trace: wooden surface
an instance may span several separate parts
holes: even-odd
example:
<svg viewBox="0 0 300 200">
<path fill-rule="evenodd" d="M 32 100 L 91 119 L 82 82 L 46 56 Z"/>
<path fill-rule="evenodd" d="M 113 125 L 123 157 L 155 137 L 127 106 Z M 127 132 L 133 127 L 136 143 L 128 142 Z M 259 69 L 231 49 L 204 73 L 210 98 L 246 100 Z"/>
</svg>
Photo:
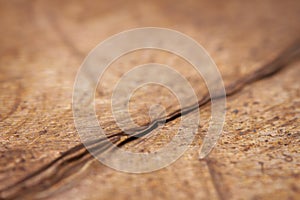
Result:
<svg viewBox="0 0 300 200">
<path fill-rule="evenodd" d="M 170 166 L 155 172 L 144 174 L 129 174 L 116 171 L 105 166 L 87 154 L 82 158 L 56 164 L 47 171 L 43 168 L 71 148 L 81 143 L 75 128 L 71 109 L 73 85 L 77 71 L 88 52 L 106 38 L 121 31 L 136 27 L 155 26 L 175 29 L 192 37 L 204 47 L 215 61 L 223 77 L 225 85 L 228 85 L 273 59 L 284 49 L 295 41 L 300 36 L 300 1 L 186 1 L 182 2 L 166 1 L 139 1 L 127 3 L 120 1 L 95 2 L 89 1 L 0 1 L 0 22 L 1 26 L 0 51 L 0 134 L 0 199 L 158 199 L 300 199 L 300 139 L 299 120 L 300 102 L 299 61 L 294 61 L 281 71 L 270 77 L 247 86 L 236 94 L 227 98 L 227 114 L 222 136 L 214 149 L 206 160 L 198 161 L 198 150 L 206 133 L 210 115 L 210 105 L 201 108 L 201 121 L 197 137 L 190 149 L 178 160 Z M 195 76 L 189 65 L 175 56 L 167 53 L 147 50 L 127 55 L 113 64 L 100 84 L 96 99 L 97 113 L 103 127 L 112 133 L 117 130 L 110 111 L 110 95 L 114 85 L 122 74 L 136 65 L 154 61 L 172 66 L 188 77 L 191 84 L 197 88 L 199 98 L 205 94 L 204 84 L 200 77 Z M 134 120 L 140 125 L 149 123 L 148 108 L 154 102 L 176 109 L 177 104 L 171 94 L 157 86 L 136 92 L 129 105 Z M 173 136 L 180 121 L 175 120 L 151 134 L 149 138 L 137 146 L 130 142 L 127 147 L 133 151 L 153 151 L 168 141 L 164 135 Z M 145 95 L 151 89 L 153 95 Z M 29 175 L 36 172 L 35 177 Z"/>
</svg>

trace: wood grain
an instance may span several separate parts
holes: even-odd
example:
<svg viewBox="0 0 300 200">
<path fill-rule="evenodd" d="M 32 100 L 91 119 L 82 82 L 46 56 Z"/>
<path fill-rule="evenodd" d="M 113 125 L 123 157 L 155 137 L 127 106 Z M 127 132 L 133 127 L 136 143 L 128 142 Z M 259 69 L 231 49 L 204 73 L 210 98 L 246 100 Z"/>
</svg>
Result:
<svg viewBox="0 0 300 200">
<path fill-rule="evenodd" d="M 0 56 L 0 97 L 1 101 L 0 114 L 0 156 L 0 199 L 141 199 L 274 199 L 296 199 L 300 198 L 299 157 L 299 108 L 300 102 L 299 79 L 299 62 L 283 62 L 285 69 L 265 79 L 239 89 L 238 93 L 227 98 L 227 114 L 223 134 L 213 151 L 205 161 L 198 161 L 198 150 L 206 133 L 210 115 L 210 105 L 201 108 L 201 122 L 198 135 L 190 149 L 178 160 L 166 168 L 152 173 L 142 174 L 128 174 L 115 171 L 103 165 L 96 160 L 82 147 L 73 122 L 71 105 L 73 84 L 80 65 L 87 53 L 101 41 L 114 34 L 130 28 L 149 26 L 157 26 L 175 29 L 191 36 L 206 48 L 219 67 L 226 85 L 230 88 L 232 84 L 270 62 L 298 38 L 300 31 L 299 20 L 300 6 L 299 1 L 255 1 L 247 2 L 233 1 L 221 2 L 197 1 L 175 2 L 171 1 L 131 2 L 126 4 L 120 1 L 107 2 L 55 1 L 1 1 L 0 10 L 1 37 Z M 199 100 L 206 95 L 205 84 L 186 63 L 175 56 L 160 52 L 144 51 L 130 55 L 113 64 L 100 84 L 96 97 L 98 117 L 103 127 L 112 135 L 120 132 L 112 117 L 109 98 L 115 83 L 127 70 L 140 63 L 155 62 L 167 64 L 173 66 L 188 78 L 192 85 L 196 87 Z M 177 103 L 170 100 L 169 94 L 158 87 L 151 87 L 152 95 L 146 97 L 147 90 L 138 92 L 131 101 L 131 112 L 134 120 L 139 124 L 144 125 L 149 123 L 148 112 L 149 105 L 154 102 L 171 108 L 171 112 L 177 109 Z M 131 141 L 123 147 L 135 151 L 153 151 L 168 142 L 170 137 L 176 133 L 180 120 L 174 119 L 158 130 L 153 131 L 149 137 L 141 142 Z M 95 143 L 97 149 L 104 144 Z M 267 74 L 271 71 L 263 71 Z"/>
</svg>

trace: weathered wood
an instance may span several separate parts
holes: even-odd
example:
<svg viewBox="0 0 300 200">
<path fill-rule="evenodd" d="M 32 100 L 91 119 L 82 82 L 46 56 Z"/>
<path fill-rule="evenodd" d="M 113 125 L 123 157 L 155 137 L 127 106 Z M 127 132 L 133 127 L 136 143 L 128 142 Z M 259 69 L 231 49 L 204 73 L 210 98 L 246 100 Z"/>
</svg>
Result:
<svg viewBox="0 0 300 200">
<path fill-rule="evenodd" d="M 119 1 L 91 3 L 59 1 L 23 1 L 2 1 L 0 8 L 1 39 L 0 80 L 1 93 L 0 122 L 1 159 L 0 164 L 0 198 L 96 199 L 150 199 L 157 198 L 180 199 L 189 198 L 202 199 L 296 199 L 300 196 L 299 159 L 299 105 L 300 101 L 299 80 L 299 62 L 289 63 L 285 69 L 267 79 L 246 86 L 234 95 L 227 98 L 227 115 L 223 134 L 214 150 L 206 160 L 198 161 L 198 149 L 206 132 L 210 115 L 210 105 L 201 108 L 201 124 L 197 138 L 191 148 L 176 162 L 164 169 L 152 173 L 136 175 L 118 172 L 103 165 L 97 161 L 82 147 L 73 122 L 71 105 L 73 85 L 77 71 L 86 54 L 97 44 L 111 35 L 130 28 L 148 26 L 157 26 L 176 29 L 193 37 L 206 48 L 218 65 L 227 86 L 245 75 L 254 71 L 273 59 L 299 36 L 300 30 L 299 22 L 300 6 L 299 1 L 260 1 L 242 2 L 234 1 L 213 3 L 208 1 L 177 3 L 165 1 L 137 2 L 124 5 Z M 122 74 L 138 64 L 153 62 L 164 63 L 172 66 L 185 75 L 197 90 L 199 99 L 205 95 L 205 85 L 186 62 L 171 54 L 146 50 L 128 55 L 113 64 L 100 84 L 96 98 L 97 106 L 97 113 L 103 127 L 112 134 L 119 131 L 112 117 L 109 98 L 114 86 Z M 154 102 L 171 108 L 171 112 L 177 109 L 178 103 L 171 101 L 173 95 L 157 87 L 152 87 L 138 92 L 133 96 L 130 106 L 133 119 L 139 124 L 144 125 L 149 123 L 148 108 Z M 176 119 L 154 132 L 143 142 L 131 141 L 124 147 L 134 151 L 152 151 L 167 143 L 178 127 L 180 120 Z M 147 96 L 148 89 L 155 95 Z M 62 153 L 76 147 L 66 155 Z"/>
</svg>

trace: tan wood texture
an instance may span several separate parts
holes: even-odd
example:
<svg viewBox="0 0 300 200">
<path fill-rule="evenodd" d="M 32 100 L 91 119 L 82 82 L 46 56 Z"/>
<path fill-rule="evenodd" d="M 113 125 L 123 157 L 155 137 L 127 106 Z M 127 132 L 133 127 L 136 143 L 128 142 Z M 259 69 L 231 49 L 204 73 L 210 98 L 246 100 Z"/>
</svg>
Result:
<svg viewBox="0 0 300 200">
<path fill-rule="evenodd" d="M 236 81 L 274 59 L 285 49 L 300 37 L 300 2 L 296 0 L 280 1 L 133 1 L 126 2 L 119 1 L 0 1 L 0 133 L 0 199 L 300 199 L 300 114 L 300 62 L 296 60 L 286 64 L 283 70 L 259 81 L 247 85 L 236 93 L 227 98 L 227 113 L 222 135 L 209 157 L 200 161 L 198 157 L 198 150 L 206 133 L 210 117 L 210 104 L 201 107 L 201 121 L 196 138 L 189 150 L 178 160 L 166 168 L 146 174 L 131 174 L 119 172 L 105 166 L 93 158 L 84 148 L 80 148 L 80 139 L 74 125 L 71 105 L 73 86 L 77 71 L 88 52 L 100 42 L 112 35 L 131 28 L 151 26 L 175 29 L 192 37 L 205 48 L 217 64 L 227 88 Z M 96 96 L 96 111 L 101 125 L 111 134 L 119 132 L 111 113 L 110 96 L 115 84 L 124 73 L 138 64 L 154 62 L 170 65 L 187 77 L 196 90 L 199 100 L 207 92 L 204 83 L 185 61 L 169 53 L 149 50 L 143 50 L 122 57 L 112 65 L 99 85 Z M 158 103 L 175 111 L 178 107 L 178 103 L 169 91 L 156 86 L 150 86 L 142 90 L 137 90 L 130 102 L 130 111 L 135 122 L 142 125 L 150 123 L 148 112 L 150 104 Z M 130 142 L 123 147 L 133 151 L 153 151 L 161 147 L 176 133 L 180 120 L 176 119 L 150 134 L 146 140 Z M 76 147 L 70 154 L 63 154 Z"/>
</svg>

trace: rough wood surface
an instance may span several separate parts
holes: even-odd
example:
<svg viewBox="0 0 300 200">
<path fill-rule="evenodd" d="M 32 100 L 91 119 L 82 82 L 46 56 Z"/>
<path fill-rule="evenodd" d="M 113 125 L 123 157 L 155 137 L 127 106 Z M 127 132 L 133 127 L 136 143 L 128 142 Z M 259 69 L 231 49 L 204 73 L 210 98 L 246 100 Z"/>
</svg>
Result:
<svg viewBox="0 0 300 200">
<path fill-rule="evenodd" d="M 227 114 L 222 136 L 208 159 L 198 161 L 198 149 L 206 132 L 210 116 L 210 105 L 201 108 L 201 122 L 197 137 L 190 149 L 176 162 L 164 169 L 146 174 L 129 174 L 115 171 L 98 162 L 80 146 L 80 140 L 74 125 L 71 109 L 73 85 L 77 71 L 85 56 L 97 44 L 111 35 L 130 28 L 149 26 L 157 26 L 175 29 L 189 35 L 203 45 L 217 64 L 227 86 L 271 61 L 298 38 L 300 34 L 299 18 L 300 14 L 300 2 L 296 1 L 229 1 L 224 2 L 194 1 L 177 2 L 169 1 L 139 1 L 128 3 L 117 1 L 106 2 L 56 1 L 1 1 L 0 6 L 1 41 L 0 52 L 0 98 L 1 102 L 0 111 L 0 199 L 142 199 L 296 199 L 300 198 L 300 139 L 299 120 L 300 102 L 299 61 L 287 62 L 283 70 L 265 79 L 246 86 L 235 94 L 227 98 Z M 199 100 L 205 95 L 205 85 L 186 62 L 171 54 L 148 50 L 128 54 L 113 64 L 100 84 L 96 99 L 97 114 L 102 126 L 112 134 L 119 131 L 112 117 L 110 103 L 110 95 L 118 79 L 127 71 L 136 65 L 153 61 L 170 65 L 185 75 L 196 89 Z M 130 103 L 130 108 L 134 121 L 141 125 L 149 123 L 148 109 L 151 104 L 158 103 L 171 108 L 171 112 L 177 109 L 178 105 L 170 93 L 159 87 L 154 86 L 136 92 Z M 176 119 L 155 131 L 146 140 L 129 142 L 125 148 L 134 151 L 153 151 L 165 144 L 177 129 L 180 120 Z M 74 154 L 63 154 L 75 146 Z M 151 89 L 152 95 L 145 95 Z"/>
</svg>

